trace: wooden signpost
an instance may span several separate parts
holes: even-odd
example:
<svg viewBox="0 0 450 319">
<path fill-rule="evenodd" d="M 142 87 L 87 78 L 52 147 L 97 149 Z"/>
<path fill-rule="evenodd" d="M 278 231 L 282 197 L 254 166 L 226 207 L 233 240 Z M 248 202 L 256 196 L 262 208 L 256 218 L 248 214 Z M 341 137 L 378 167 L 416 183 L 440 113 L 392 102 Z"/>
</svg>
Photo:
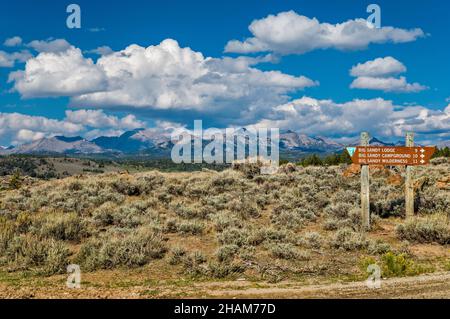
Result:
<svg viewBox="0 0 450 319">
<path fill-rule="evenodd" d="M 398 165 L 403 166 L 411 166 L 424 165 L 428 164 L 435 150 L 435 147 L 396 147 L 374 146 L 357 146 L 352 159 L 353 163 L 361 165 L 373 165 L 396 166 Z"/>
<path fill-rule="evenodd" d="M 405 200 L 406 216 L 410 217 L 414 215 L 414 191 L 412 174 L 414 166 L 429 164 L 431 158 L 435 151 L 435 147 L 414 147 L 414 137 L 413 133 L 406 133 L 406 147 L 388 146 L 369 146 L 369 135 L 366 131 L 361 134 L 360 146 L 354 147 L 348 147 L 347 150 L 354 164 L 361 165 L 361 196 L 362 226 L 364 231 L 370 229 L 370 217 L 369 186 L 369 165 L 398 166 L 406 166 L 405 191 Z"/>
</svg>

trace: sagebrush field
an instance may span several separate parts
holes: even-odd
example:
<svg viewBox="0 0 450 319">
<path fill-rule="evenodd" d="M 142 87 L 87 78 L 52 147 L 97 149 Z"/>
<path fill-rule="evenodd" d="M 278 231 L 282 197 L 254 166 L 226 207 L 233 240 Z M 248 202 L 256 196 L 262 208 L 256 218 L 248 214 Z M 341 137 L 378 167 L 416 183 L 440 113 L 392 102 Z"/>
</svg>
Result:
<svg viewBox="0 0 450 319">
<path fill-rule="evenodd" d="M 368 277 L 367 266 L 374 263 L 380 266 L 383 278 L 412 277 L 427 273 L 444 274 L 440 282 L 445 286 L 438 296 L 450 297 L 447 274 L 450 269 L 450 165 L 447 159 L 437 158 L 430 166 L 414 168 L 416 217 L 404 220 L 404 182 L 402 169 L 371 168 L 371 231 L 365 234 L 360 231 L 360 216 L 359 201 L 360 181 L 357 167 L 347 165 L 324 167 L 301 167 L 290 164 L 283 165 L 275 175 L 259 175 L 257 167 L 244 165 L 220 172 L 209 170 L 185 173 L 164 173 L 153 171 L 132 174 L 112 172 L 99 175 L 80 175 L 49 181 L 28 178 L 26 183 L 14 180 L 16 188 L 0 191 L 0 297 L 121 297 L 132 298 L 238 296 L 292 297 L 296 295 L 292 287 L 324 284 L 329 285 L 365 281 Z M 66 288 L 66 267 L 70 264 L 79 264 L 82 271 L 82 289 Z M 322 296 L 340 296 L 339 286 L 335 294 L 330 289 Z M 363 296 L 367 288 L 360 286 L 360 293 L 351 296 Z"/>
</svg>

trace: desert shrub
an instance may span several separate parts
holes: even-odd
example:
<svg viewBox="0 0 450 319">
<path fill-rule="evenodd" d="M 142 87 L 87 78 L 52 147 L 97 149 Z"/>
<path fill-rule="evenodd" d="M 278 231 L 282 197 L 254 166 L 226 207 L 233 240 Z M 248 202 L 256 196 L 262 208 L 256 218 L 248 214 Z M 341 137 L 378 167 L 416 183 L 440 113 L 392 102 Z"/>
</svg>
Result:
<svg viewBox="0 0 450 319">
<path fill-rule="evenodd" d="M 62 243 L 58 241 L 50 241 L 46 255 L 45 265 L 43 269 L 44 274 L 50 275 L 58 273 L 64 273 L 68 264 L 68 258 L 70 254 L 68 248 Z"/>
<path fill-rule="evenodd" d="M 393 216 L 404 216 L 405 206 L 405 202 L 404 198 L 399 197 L 399 198 L 382 197 L 377 199 L 376 199 L 371 203 L 370 208 L 371 213 L 381 217 L 382 218 L 387 218 Z"/>
<path fill-rule="evenodd" d="M 286 174 L 290 174 L 298 170 L 295 164 L 291 163 L 287 163 L 283 165 L 281 165 L 278 169 L 278 173 Z"/>
<path fill-rule="evenodd" d="M 186 256 L 186 251 L 184 248 L 178 247 L 176 247 L 171 250 L 171 255 L 169 260 L 169 264 L 173 265 L 177 265 L 181 263 L 183 258 Z"/>
<path fill-rule="evenodd" d="M 178 232 L 183 234 L 198 235 L 202 234 L 205 228 L 205 224 L 201 222 L 195 221 L 181 221 L 177 226 L 177 230 Z"/>
<path fill-rule="evenodd" d="M 219 193 L 221 194 L 206 196 L 201 198 L 202 204 L 205 205 L 212 207 L 217 211 L 221 211 L 226 209 L 228 205 L 228 203 L 233 197 L 233 193 Z"/>
<path fill-rule="evenodd" d="M 169 219 L 165 224 L 163 230 L 164 233 L 177 233 L 178 231 L 178 221 L 175 219 Z"/>
<path fill-rule="evenodd" d="M 351 190 L 338 190 L 333 196 L 333 202 L 338 202 L 345 203 L 353 205 L 359 205 L 360 196 L 358 192 Z"/>
<path fill-rule="evenodd" d="M 242 198 L 238 199 L 236 199 L 231 201 L 228 205 L 228 209 L 244 219 L 252 218 L 256 218 L 260 217 L 260 213 L 259 208 L 250 201 Z"/>
<path fill-rule="evenodd" d="M 254 199 L 257 205 L 261 208 L 263 208 L 270 203 L 270 196 L 266 194 L 257 194 Z"/>
<path fill-rule="evenodd" d="M 248 234 L 247 240 L 247 244 L 256 246 L 266 241 L 281 242 L 287 241 L 289 237 L 290 239 L 294 238 L 293 234 L 285 230 L 272 228 L 273 227 L 267 227 L 265 228 L 261 228 L 255 229 Z"/>
<path fill-rule="evenodd" d="M 330 199 L 328 195 L 324 192 L 319 192 L 311 196 L 310 201 L 313 205 L 319 209 L 323 209 L 324 208 L 330 203 Z"/>
<path fill-rule="evenodd" d="M 218 213 L 212 216 L 211 219 L 213 221 L 216 231 L 220 232 L 223 231 L 228 228 L 232 227 L 241 228 L 242 226 L 242 221 L 237 218 L 230 213 L 229 211 L 225 211 L 225 212 Z"/>
<path fill-rule="evenodd" d="M 336 230 L 339 228 L 339 220 L 334 218 L 329 218 L 324 221 L 323 228 L 324 229 L 329 231 Z"/>
<path fill-rule="evenodd" d="M 384 254 L 390 251 L 391 251 L 391 246 L 387 243 L 380 240 L 376 240 L 374 241 L 369 241 L 369 243 L 367 249 L 368 253 L 373 255 L 377 255 Z"/>
<path fill-rule="evenodd" d="M 205 263 L 207 260 L 206 256 L 200 251 L 194 251 L 191 255 L 191 256 L 195 263 L 200 264 Z"/>
<path fill-rule="evenodd" d="M 253 260 L 255 256 L 256 250 L 254 246 L 244 246 L 242 247 L 241 247 L 239 252 L 238 254 L 241 259 L 245 261 L 249 261 Z"/>
<path fill-rule="evenodd" d="M 190 197 L 191 198 L 199 198 L 207 195 L 210 193 L 211 189 L 209 184 L 204 182 L 204 180 L 197 178 L 192 178 L 188 180 L 185 190 L 185 195 Z"/>
<path fill-rule="evenodd" d="M 33 223 L 32 229 L 32 233 L 42 238 L 52 238 L 57 240 L 70 241 L 78 241 L 87 236 L 87 231 L 86 226 L 82 219 L 75 213 L 53 213 L 47 215 L 43 218 Z"/>
<path fill-rule="evenodd" d="M 423 191 L 418 193 L 415 204 L 420 214 L 432 214 L 440 212 L 450 212 L 450 197 L 447 192 L 440 191 L 434 187 L 429 187 Z M 450 216 L 450 213 L 447 215 Z"/>
<path fill-rule="evenodd" d="M 208 264 L 207 272 L 208 276 L 214 278 L 221 279 L 239 274 L 244 272 L 245 270 L 245 266 L 241 263 L 224 263 L 212 262 Z"/>
<path fill-rule="evenodd" d="M 366 247 L 368 243 L 366 239 L 360 234 L 355 232 L 349 228 L 344 228 L 337 231 L 334 237 L 331 242 L 331 247 L 337 249 L 341 249 L 349 251 L 362 249 Z"/>
<path fill-rule="evenodd" d="M 1 216 L 0 217 L 0 256 L 3 256 L 6 252 L 8 248 L 9 244 L 13 238 L 15 233 L 15 228 L 14 223 Z"/>
<path fill-rule="evenodd" d="M 208 269 L 206 268 L 208 267 L 203 264 L 206 262 L 206 257 L 200 252 L 197 251 L 191 254 L 187 255 L 185 255 L 182 259 L 183 273 L 187 275 L 192 277 L 207 276 Z"/>
<path fill-rule="evenodd" d="M 302 244 L 309 248 L 315 249 L 319 249 L 322 247 L 323 243 L 323 239 L 321 235 L 319 233 L 315 232 L 311 232 L 306 234 L 305 235 L 301 241 Z"/>
<path fill-rule="evenodd" d="M 232 167 L 232 169 L 241 172 L 246 178 L 251 179 L 261 174 L 261 167 L 263 167 L 263 163 L 259 160 L 253 163 L 249 161 L 237 161 L 233 162 Z"/>
<path fill-rule="evenodd" d="M 148 217 L 151 213 L 149 211 L 147 206 L 149 202 L 139 201 L 129 203 L 125 203 L 121 206 L 117 206 L 115 203 L 108 202 L 99 207 L 93 211 L 93 220 L 94 224 L 101 227 L 105 227 L 109 226 L 114 225 L 121 227 L 130 228 L 135 228 L 141 225 L 146 216 Z"/>
<path fill-rule="evenodd" d="M 117 192 L 123 195 L 130 196 L 138 196 L 146 192 L 147 188 L 146 187 L 146 183 L 142 181 L 138 181 L 130 179 L 120 178 L 116 178 L 111 184 L 112 188 Z"/>
<path fill-rule="evenodd" d="M 226 189 L 230 189 L 235 185 L 239 184 L 239 179 L 237 175 L 231 171 L 224 171 L 219 173 L 212 177 L 211 182 L 210 182 L 212 187 L 216 188 L 222 191 Z"/>
<path fill-rule="evenodd" d="M 345 228 L 349 228 L 355 230 L 355 231 L 359 229 L 361 224 L 361 217 L 359 212 L 354 210 L 353 211 L 349 213 L 349 217 L 347 218 L 340 219 L 336 218 L 329 218 L 324 221 L 323 225 L 323 229 L 331 231 Z"/>
<path fill-rule="evenodd" d="M 194 207 L 186 205 L 185 203 L 179 203 L 171 206 L 171 208 L 175 213 L 175 214 L 183 218 L 190 219 L 198 218 L 203 219 L 207 217 L 209 213 L 209 211 L 203 207 L 194 206 Z"/>
<path fill-rule="evenodd" d="M 302 226 L 303 226 L 304 220 L 299 214 L 292 210 L 281 210 L 283 211 L 276 213 L 275 210 L 271 216 L 271 222 L 276 225 L 292 229 L 298 228 Z"/>
<path fill-rule="evenodd" d="M 219 248 L 216 253 L 216 255 L 218 259 L 220 262 L 227 261 L 228 261 L 234 258 L 234 257 L 239 250 L 239 246 L 235 245 L 226 245 L 219 247 Z"/>
<path fill-rule="evenodd" d="M 157 200 L 163 204 L 169 204 L 173 199 L 173 195 L 171 195 L 164 189 L 160 189 L 156 191 L 155 190 L 154 195 L 157 199 Z"/>
<path fill-rule="evenodd" d="M 83 189 L 83 185 L 80 181 L 76 180 L 75 181 L 71 181 L 67 186 L 67 189 L 71 191 L 81 191 Z"/>
<path fill-rule="evenodd" d="M 297 248 L 293 245 L 289 243 L 270 243 L 267 248 L 268 248 L 270 255 L 274 257 L 274 258 L 285 259 L 289 260 L 296 259 L 307 260 L 309 257 L 307 253 L 305 252 L 299 252 Z"/>
<path fill-rule="evenodd" d="M 15 222 L 15 227 L 17 232 L 22 233 L 26 233 L 29 229 L 33 222 L 33 219 L 31 214 L 24 212 L 20 212 L 17 216 Z"/>
<path fill-rule="evenodd" d="M 248 233 L 246 230 L 235 228 L 230 228 L 225 230 L 217 236 L 220 243 L 224 245 L 235 245 L 240 247 L 241 246 L 245 245 L 247 242 Z"/>
<path fill-rule="evenodd" d="M 96 225 L 102 227 L 109 226 L 114 224 L 114 215 L 118 208 L 117 208 L 116 204 L 109 202 L 107 202 L 93 211 L 93 220 Z"/>
<path fill-rule="evenodd" d="M 61 242 L 53 239 L 41 239 L 28 235 L 14 236 L 9 242 L 6 249 L 3 252 L 4 262 L 18 269 L 29 270 L 31 269 L 43 274 L 48 275 L 65 272 L 65 268 L 68 264 L 69 251 L 65 245 Z"/>
<path fill-rule="evenodd" d="M 145 228 L 143 228 L 125 235 L 121 234 L 107 233 L 102 238 L 90 239 L 87 243 L 83 244 L 77 257 L 78 262 L 88 270 L 103 269 L 111 269 L 120 266 L 134 267 L 144 265 L 148 263 L 152 260 L 162 258 L 167 251 L 166 245 L 161 235 Z"/>
<path fill-rule="evenodd" d="M 398 225 L 396 229 L 397 236 L 401 239 L 421 243 L 430 243 L 435 242 L 443 245 L 450 244 L 450 222 L 446 216 L 438 215 L 420 218 L 414 218 L 407 221 L 403 224 Z"/>
<path fill-rule="evenodd" d="M 355 206 L 352 204 L 348 203 L 344 203 L 338 202 L 339 203 L 332 204 L 328 206 L 324 209 L 325 214 L 332 217 L 339 218 L 345 218 L 349 216 L 349 214 Z"/>
<path fill-rule="evenodd" d="M 444 157 L 439 157 L 431 159 L 430 163 L 433 165 L 440 165 L 445 164 L 449 162 L 449 159 Z"/>
<path fill-rule="evenodd" d="M 182 196 L 184 191 L 185 187 L 184 185 L 176 184 L 170 184 L 167 186 L 167 190 L 169 194 L 176 196 Z"/>
</svg>

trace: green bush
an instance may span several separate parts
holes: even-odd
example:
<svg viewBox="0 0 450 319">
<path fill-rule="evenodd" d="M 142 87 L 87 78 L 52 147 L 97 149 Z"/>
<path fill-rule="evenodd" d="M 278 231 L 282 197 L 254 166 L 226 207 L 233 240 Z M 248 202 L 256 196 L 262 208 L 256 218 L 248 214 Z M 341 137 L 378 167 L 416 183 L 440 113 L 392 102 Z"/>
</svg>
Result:
<svg viewBox="0 0 450 319">
<path fill-rule="evenodd" d="M 388 252 L 382 256 L 382 272 L 383 276 L 388 277 L 411 276 L 420 274 L 423 270 L 418 266 L 414 262 L 414 261 L 408 258 L 406 254 L 396 254 L 392 252 Z"/>
</svg>

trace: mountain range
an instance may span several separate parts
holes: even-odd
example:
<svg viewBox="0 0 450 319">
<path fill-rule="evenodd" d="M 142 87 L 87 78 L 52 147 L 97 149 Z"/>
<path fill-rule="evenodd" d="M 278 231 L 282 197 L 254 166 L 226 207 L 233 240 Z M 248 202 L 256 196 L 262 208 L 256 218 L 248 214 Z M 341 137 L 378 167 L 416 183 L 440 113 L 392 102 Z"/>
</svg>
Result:
<svg viewBox="0 0 450 319">
<path fill-rule="evenodd" d="M 142 154 L 149 155 L 168 156 L 173 146 L 170 130 L 144 129 L 137 129 L 128 131 L 119 136 L 101 136 L 89 141 L 80 136 L 72 137 L 58 136 L 42 138 L 33 142 L 8 148 L 0 147 L 0 155 L 21 154 L 73 154 L 92 155 L 99 154 L 122 155 Z M 330 139 L 318 136 L 314 137 L 288 130 L 280 132 L 280 153 L 284 152 L 295 155 L 314 153 L 331 153 L 340 151 L 344 149 L 346 145 L 337 142 Z M 384 142 L 373 137 L 370 141 L 370 145 L 378 145 L 385 146 L 402 145 L 402 142 L 393 144 Z M 240 129 L 237 134 L 249 134 L 245 129 Z M 356 141 L 349 146 L 358 145 Z M 209 140 L 204 142 L 209 144 Z"/>
</svg>

